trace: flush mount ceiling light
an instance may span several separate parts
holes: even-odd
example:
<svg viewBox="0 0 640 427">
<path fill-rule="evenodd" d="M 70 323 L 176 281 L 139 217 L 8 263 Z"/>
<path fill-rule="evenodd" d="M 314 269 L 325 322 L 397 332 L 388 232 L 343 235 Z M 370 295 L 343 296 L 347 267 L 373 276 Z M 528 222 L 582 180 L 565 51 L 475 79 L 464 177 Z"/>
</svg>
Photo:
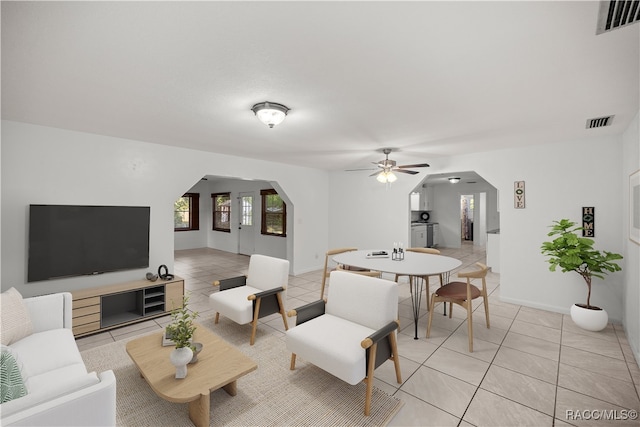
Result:
<svg viewBox="0 0 640 427">
<path fill-rule="evenodd" d="M 452 177 L 448 178 L 448 179 L 450 183 L 454 183 L 454 184 L 459 182 L 461 178 L 457 177 Z"/>
<path fill-rule="evenodd" d="M 290 109 L 287 107 L 281 104 L 270 102 L 262 102 L 254 105 L 251 109 L 255 114 L 259 120 L 271 128 L 281 123 L 285 118 Z"/>
</svg>

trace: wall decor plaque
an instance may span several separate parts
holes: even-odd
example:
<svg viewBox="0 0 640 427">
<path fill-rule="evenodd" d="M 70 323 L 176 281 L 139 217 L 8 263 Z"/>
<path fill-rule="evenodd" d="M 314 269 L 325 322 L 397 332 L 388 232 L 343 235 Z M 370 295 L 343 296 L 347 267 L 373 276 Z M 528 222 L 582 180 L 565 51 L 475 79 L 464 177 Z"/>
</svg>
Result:
<svg viewBox="0 0 640 427">
<path fill-rule="evenodd" d="M 514 208 L 519 209 L 525 209 L 525 181 L 514 181 Z"/>
<path fill-rule="evenodd" d="M 583 228 L 582 233 L 583 237 L 595 237 L 595 207 L 582 207 L 582 226 Z"/>
</svg>

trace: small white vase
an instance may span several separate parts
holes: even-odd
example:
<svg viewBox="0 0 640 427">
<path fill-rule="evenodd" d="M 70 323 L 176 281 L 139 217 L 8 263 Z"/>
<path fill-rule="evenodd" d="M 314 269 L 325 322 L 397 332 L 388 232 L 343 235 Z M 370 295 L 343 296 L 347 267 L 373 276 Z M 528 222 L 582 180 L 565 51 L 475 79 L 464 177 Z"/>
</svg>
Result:
<svg viewBox="0 0 640 427">
<path fill-rule="evenodd" d="M 604 309 L 596 308 L 587 309 L 576 304 L 573 304 L 570 311 L 572 320 L 581 328 L 590 331 L 601 331 L 608 325 L 608 314 Z"/>
<path fill-rule="evenodd" d="M 193 351 L 188 347 L 183 347 L 181 348 L 175 348 L 170 354 L 170 360 L 172 364 L 176 367 L 176 371 L 175 378 L 182 379 L 187 376 L 187 365 L 191 360 L 193 356 Z"/>
</svg>

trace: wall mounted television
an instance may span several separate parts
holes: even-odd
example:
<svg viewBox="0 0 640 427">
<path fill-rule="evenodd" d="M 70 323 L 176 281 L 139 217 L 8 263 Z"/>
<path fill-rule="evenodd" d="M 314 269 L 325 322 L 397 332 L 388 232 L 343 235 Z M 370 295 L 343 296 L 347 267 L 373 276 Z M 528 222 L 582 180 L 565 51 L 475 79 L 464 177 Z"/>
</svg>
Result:
<svg viewBox="0 0 640 427">
<path fill-rule="evenodd" d="M 33 282 L 73 276 L 90 275 L 123 270 L 145 268 L 149 267 L 149 242 L 150 208 L 134 206 L 84 206 L 62 205 L 41 205 L 31 204 L 29 212 L 28 268 L 27 281 Z"/>
</svg>

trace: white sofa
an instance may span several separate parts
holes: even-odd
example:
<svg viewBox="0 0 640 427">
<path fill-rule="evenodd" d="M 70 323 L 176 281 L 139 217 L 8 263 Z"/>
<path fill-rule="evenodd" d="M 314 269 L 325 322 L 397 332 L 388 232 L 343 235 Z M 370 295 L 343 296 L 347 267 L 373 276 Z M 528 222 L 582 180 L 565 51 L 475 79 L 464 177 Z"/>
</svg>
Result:
<svg viewBox="0 0 640 427">
<path fill-rule="evenodd" d="M 116 381 L 113 371 L 106 371 L 98 374 L 94 372 L 88 373 L 76 344 L 72 331 L 72 298 L 70 293 L 59 293 L 42 296 L 22 299 L 31 325 L 31 333 L 3 347 L 3 351 L 11 353 L 16 361 L 27 391 L 26 395 L 6 402 L 0 405 L 2 426 L 81 426 L 116 425 Z M 9 330 L 5 326 L 9 321 L 5 318 L 5 293 L 3 293 L 3 334 Z M 20 305 L 11 300 L 13 306 Z"/>
</svg>

